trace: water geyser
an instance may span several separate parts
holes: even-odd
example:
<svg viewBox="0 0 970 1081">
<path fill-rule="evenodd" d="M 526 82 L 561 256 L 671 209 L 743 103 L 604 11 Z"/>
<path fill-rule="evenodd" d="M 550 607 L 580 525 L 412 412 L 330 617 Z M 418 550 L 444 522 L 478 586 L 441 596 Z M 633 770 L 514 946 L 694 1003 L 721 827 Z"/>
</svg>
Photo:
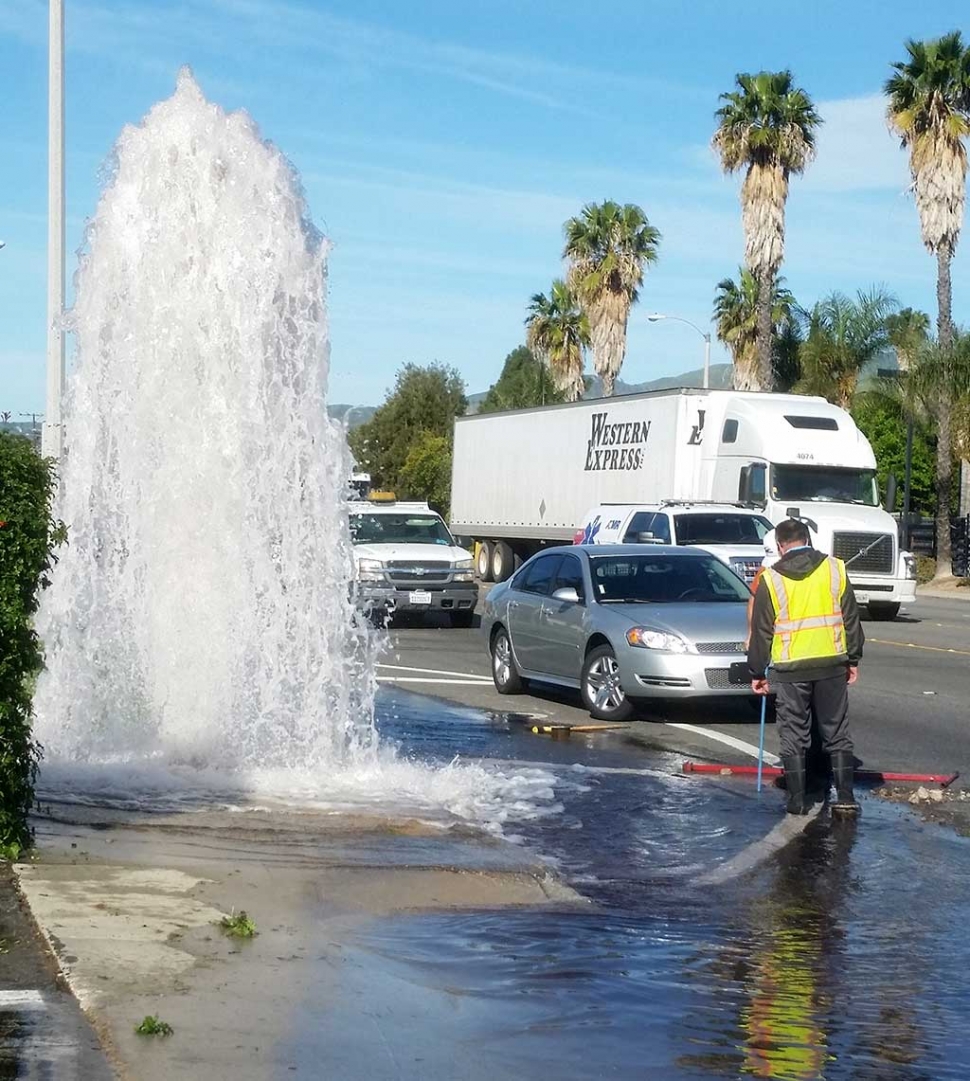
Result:
<svg viewBox="0 0 970 1081">
<path fill-rule="evenodd" d="M 295 171 L 243 113 L 229 114 L 205 100 L 189 71 L 181 72 L 175 94 L 121 134 L 80 261 L 70 322 L 78 348 L 65 404 L 65 448 L 57 512 L 70 529 L 38 620 L 48 659 L 36 696 L 37 735 L 53 761 L 163 760 L 218 768 L 365 765 L 375 754 L 372 665 L 367 637 L 350 602 L 351 550 L 342 498 L 348 467 L 344 437 L 327 416 L 326 243 L 312 225 Z"/>
</svg>

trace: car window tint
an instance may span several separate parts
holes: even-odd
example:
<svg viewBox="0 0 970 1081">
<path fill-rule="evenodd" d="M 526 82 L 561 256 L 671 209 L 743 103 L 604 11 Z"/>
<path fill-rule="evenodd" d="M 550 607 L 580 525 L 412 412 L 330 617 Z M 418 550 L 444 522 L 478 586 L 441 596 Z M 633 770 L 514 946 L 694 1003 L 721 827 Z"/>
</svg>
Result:
<svg viewBox="0 0 970 1081">
<path fill-rule="evenodd" d="M 623 538 L 623 543 L 670 543 L 669 517 L 664 513 L 640 511 L 635 513 L 631 518 Z M 641 542 L 641 534 L 650 534 L 649 538 L 645 537 Z"/>
<path fill-rule="evenodd" d="M 564 556 L 561 563 L 553 585 L 552 592 L 564 588 L 574 588 L 580 601 L 584 601 L 584 583 L 582 569 L 579 559 L 574 556 Z"/>
<path fill-rule="evenodd" d="M 555 579 L 562 557 L 558 555 L 551 555 L 538 558 L 527 568 L 525 574 L 517 588 L 525 592 L 543 595 L 548 595 L 551 591 L 552 584 Z"/>
<path fill-rule="evenodd" d="M 736 544 L 757 545 L 762 543 L 765 534 L 771 527 L 767 520 L 759 516 L 724 513 L 691 513 L 676 515 L 676 526 L 678 543 L 682 545 L 699 544 Z"/>
<path fill-rule="evenodd" d="M 687 558 L 632 556 L 596 558 L 590 561 L 596 599 L 601 603 L 622 602 L 636 603 L 711 602 L 724 601 L 743 602 L 750 596 L 747 588 L 727 566 L 712 557 Z"/>
</svg>

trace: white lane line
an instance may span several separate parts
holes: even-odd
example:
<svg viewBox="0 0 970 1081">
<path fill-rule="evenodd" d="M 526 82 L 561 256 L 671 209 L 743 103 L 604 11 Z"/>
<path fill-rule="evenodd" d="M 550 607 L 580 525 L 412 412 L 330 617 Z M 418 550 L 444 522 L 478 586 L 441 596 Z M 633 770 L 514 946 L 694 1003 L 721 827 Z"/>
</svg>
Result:
<svg viewBox="0 0 970 1081">
<path fill-rule="evenodd" d="M 818 802 L 813 805 L 805 816 L 799 816 L 786 814 L 764 838 L 751 844 L 726 862 L 697 878 L 696 882 L 700 885 L 720 884 L 737 877 L 751 870 L 788 844 L 797 836 L 802 833 L 811 821 L 818 816 L 823 807 L 823 802 Z"/>
<path fill-rule="evenodd" d="M 758 759 L 758 747 L 732 736 L 701 726 L 678 722 L 665 722 L 666 726 L 697 733 L 747 754 L 754 759 Z M 780 758 L 767 750 L 764 753 L 764 761 L 768 764 L 774 766 L 780 765 Z"/>
<path fill-rule="evenodd" d="M 493 686 L 492 680 L 478 677 L 459 679 L 417 677 L 377 676 L 377 682 L 382 683 L 409 684 L 439 684 L 475 687 L 488 687 Z"/>
<path fill-rule="evenodd" d="M 0 1008 L 39 1009 L 43 1009 L 46 1005 L 43 994 L 36 990 L 0 990 Z"/>
<path fill-rule="evenodd" d="M 452 676 L 465 678 L 491 681 L 491 677 L 481 675 L 477 673 L 471 673 L 446 670 L 442 670 L 377 663 L 377 669 L 425 674 L 436 676 Z"/>
</svg>

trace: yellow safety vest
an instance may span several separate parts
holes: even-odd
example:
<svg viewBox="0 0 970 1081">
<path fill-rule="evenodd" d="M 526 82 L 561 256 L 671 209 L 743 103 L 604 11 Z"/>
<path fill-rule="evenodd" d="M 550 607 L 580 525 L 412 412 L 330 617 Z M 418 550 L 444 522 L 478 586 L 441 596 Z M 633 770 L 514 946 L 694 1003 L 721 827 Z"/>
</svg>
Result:
<svg viewBox="0 0 970 1081">
<path fill-rule="evenodd" d="M 844 625 L 840 600 L 846 588 L 846 569 L 841 560 L 828 556 L 807 578 L 800 580 L 788 579 L 773 569 L 766 570 L 764 577 L 776 614 L 771 654 L 771 665 L 781 671 L 811 666 L 805 662 L 818 661 L 839 662 L 847 660 Z"/>
</svg>

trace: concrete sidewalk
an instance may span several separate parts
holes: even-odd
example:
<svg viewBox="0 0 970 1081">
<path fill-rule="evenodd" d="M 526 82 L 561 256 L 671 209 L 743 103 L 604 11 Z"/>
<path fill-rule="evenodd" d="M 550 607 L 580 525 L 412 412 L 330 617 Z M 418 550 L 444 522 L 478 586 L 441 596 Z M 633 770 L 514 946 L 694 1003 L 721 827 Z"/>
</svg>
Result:
<svg viewBox="0 0 970 1081">
<path fill-rule="evenodd" d="M 456 841 L 419 826 L 325 816 L 249 813 L 243 815 L 197 814 L 137 820 L 116 817 L 66 825 L 40 821 L 34 861 L 15 867 L 30 909 L 58 959 L 66 981 L 97 1030 L 119 1077 L 144 1081 L 178 1078 L 236 1081 L 328 1076 L 326 1063 L 308 1053 L 299 1018 L 324 1017 L 336 1004 L 346 966 L 355 964 L 347 937 L 375 917 L 405 911 L 584 903 L 517 848 L 480 840 Z M 249 940 L 230 939 L 218 927 L 222 916 L 243 909 L 257 922 L 258 936 Z M 175 1030 L 171 1036 L 141 1037 L 133 1031 L 146 1015 L 158 1016 Z"/>
</svg>

